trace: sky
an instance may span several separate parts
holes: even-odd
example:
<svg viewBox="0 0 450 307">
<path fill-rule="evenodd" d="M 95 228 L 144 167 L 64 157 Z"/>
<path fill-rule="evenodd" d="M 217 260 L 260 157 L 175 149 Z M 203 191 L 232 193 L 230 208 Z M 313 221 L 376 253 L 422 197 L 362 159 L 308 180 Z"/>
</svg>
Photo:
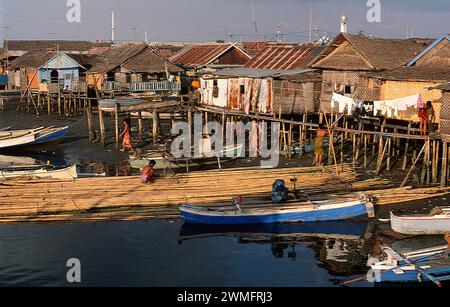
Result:
<svg viewBox="0 0 450 307">
<path fill-rule="evenodd" d="M 67 0 L 0 0 L 0 38 L 2 42 L 6 35 L 11 39 L 56 39 L 111 40 L 111 12 L 114 11 L 116 16 L 116 40 L 144 40 L 144 32 L 148 30 L 148 39 L 152 41 L 214 41 L 220 39 L 239 41 L 256 40 L 251 8 L 253 4 L 258 33 L 258 40 L 274 40 L 278 31 L 284 35 L 283 39 L 290 41 L 303 41 L 308 40 L 309 31 L 310 9 L 312 9 L 312 26 L 315 30 L 314 36 L 335 36 L 340 30 L 339 21 L 341 14 L 348 16 L 348 28 L 351 33 L 361 32 L 378 37 L 406 38 L 408 33 L 416 37 L 436 37 L 450 30 L 450 0 L 378 0 L 381 6 L 381 22 L 370 23 L 367 19 L 367 0 L 68 0 L 80 1 L 81 22 L 69 23 L 65 17 L 70 7 L 66 6 Z"/>
</svg>

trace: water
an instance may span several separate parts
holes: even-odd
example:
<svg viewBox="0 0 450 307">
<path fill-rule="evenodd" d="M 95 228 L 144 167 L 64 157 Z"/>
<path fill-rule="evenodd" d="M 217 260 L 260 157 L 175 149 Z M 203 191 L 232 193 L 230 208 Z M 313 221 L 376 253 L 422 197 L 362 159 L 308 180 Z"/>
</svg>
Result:
<svg viewBox="0 0 450 307">
<path fill-rule="evenodd" d="M 0 286 L 72 286 L 66 280 L 67 267 L 66 263 L 69 258 L 78 258 L 81 262 L 81 286 L 177 286 L 182 287 L 195 286 L 199 287 L 218 286 L 224 287 L 237 286 L 286 286 L 290 287 L 309 286 L 336 286 L 336 280 L 352 277 L 365 271 L 365 258 L 361 256 L 361 241 L 350 236 L 350 239 L 334 239 L 325 234 L 320 238 L 300 237 L 294 234 L 280 235 L 264 235 L 260 232 L 234 235 L 230 232 L 226 235 L 205 234 L 209 231 L 184 229 L 183 237 L 180 238 L 181 222 L 148 221 L 150 222 L 124 222 L 85 224 L 26 224 L 0 225 Z M 343 231 L 354 229 L 355 224 L 340 224 Z M 335 276 L 338 270 L 346 271 L 340 276 Z M 280 233 L 286 233 L 284 228 Z"/>
</svg>

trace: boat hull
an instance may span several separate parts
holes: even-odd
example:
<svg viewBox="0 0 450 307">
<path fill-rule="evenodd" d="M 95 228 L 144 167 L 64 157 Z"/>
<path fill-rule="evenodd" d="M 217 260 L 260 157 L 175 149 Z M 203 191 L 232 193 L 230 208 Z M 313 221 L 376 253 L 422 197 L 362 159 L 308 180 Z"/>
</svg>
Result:
<svg viewBox="0 0 450 307">
<path fill-rule="evenodd" d="M 31 131 L 19 137 L 13 137 L 8 139 L 4 139 L 0 140 L 0 149 L 9 149 L 23 147 L 30 147 L 43 144 L 60 142 L 66 135 L 69 127 L 60 128 L 54 129 L 42 135 L 38 132 L 34 133 Z"/>
<path fill-rule="evenodd" d="M 230 211 L 226 214 L 215 211 L 208 211 L 200 208 L 186 205 L 180 207 L 181 217 L 186 223 L 197 224 L 220 225 L 255 224 L 288 223 L 301 222 L 310 222 L 331 221 L 344 220 L 367 214 L 366 201 L 355 201 L 339 205 L 323 205 L 315 207 L 300 208 L 284 212 L 280 212 L 276 210 L 265 210 L 262 212 L 252 213 L 248 213 L 236 211 Z M 236 212 L 234 214 L 229 212 Z"/>
<path fill-rule="evenodd" d="M 0 170 L 0 180 L 16 179 L 14 178 L 28 177 L 40 179 L 68 180 L 70 180 L 78 178 L 76 167 L 76 165 L 74 165 L 63 169 L 53 170 L 40 169 L 32 170 L 18 170 L 10 171 Z"/>
<path fill-rule="evenodd" d="M 396 232 L 401 234 L 410 235 L 438 235 L 445 234 L 450 232 L 450 216 L 446 215 L 428 216 L 411 216 L 399 217 L 391 213 L 391 228 Z"/>
</svg>

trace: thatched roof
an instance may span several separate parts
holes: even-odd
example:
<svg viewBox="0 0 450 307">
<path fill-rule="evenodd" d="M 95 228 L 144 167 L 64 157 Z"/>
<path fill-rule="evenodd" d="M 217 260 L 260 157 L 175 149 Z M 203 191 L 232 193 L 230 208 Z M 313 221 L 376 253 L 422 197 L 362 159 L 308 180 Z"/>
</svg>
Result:
<svg viewBox="0 0 450 307">
<path fill-rule="evenodd" d="M 378 72 L 371 72 L 361 75 L 365 77 L 383 80 L 402 81 L 437 82 L 450 82 L 450 69 L 421 68 L 423 67 L 398 67 L 400 68 L 386 70 Z"/>
<path fill-rule="evenodd" d="M 30 51 L 14 60 L 10 62 L 8 67 L 9 69 L 26 68 L 39 68 L 43 66 L 55 56 L 59 53 L 58 52 L 52 51 L 43 51 L 37 50 L 39 51 Z"/>
<path fill-rule="evenodd" d="M 165 68 L 167 64 L 169 72 L 178 72 L 182 70 L 156 54 L 146 43 L 131 43 L 127 44 L 121 44 L 113 46 L 96 57 L 94 65 L 90 70 L 90 72 L 101 73 L 106 73 L 115 69 L 121 66 L 128 70 L 135 72 L 147 72 L 151 73 L 160 72 L 165 72 Z"/>
<path fill-rule="evenodd" d="M 440 85 L 435 87 L 429 88 L 429 90 L 440 90 L 446 92 L 450 92 L 450 83 L 444 83 Z"/>
<path fill-rule="evenodd" d="M 390 39 L 370 38 L 363 35 L 354 35 L 341 33 L 335 39 L 323 52 L 318 59 L 312 66 L 318 68 L 338 70 L 378 70 L 394 68 L 406 65 L 409 62 L 434 41 L 427 39 L 408 39 L 404 40 L 398 39 Z"/>
<path fill-rule="evenodd" d="M 167 71 L 173 73 L 182 72 L 183 70 L 177 66 L 174 65 L 159 55 L 154 51 L 150 49 L 147 49 L 123 65 L 124 68 L 130 71 L 136 72 L 159 73 Z"/>
<path fill-rule="evenodd" d="M 7 50 L 17 50 L 24 51 L 43 50 L 64 51 L 68 52 L 72 51 L 81 52 L 87 52 L 95 47 L 106 47 L 110 45 L 110 43 L 104 42 L 77 41 L 75 40 L 9 40 L 4 42 L 4 46 L 7 46 Z"/>
</svg>

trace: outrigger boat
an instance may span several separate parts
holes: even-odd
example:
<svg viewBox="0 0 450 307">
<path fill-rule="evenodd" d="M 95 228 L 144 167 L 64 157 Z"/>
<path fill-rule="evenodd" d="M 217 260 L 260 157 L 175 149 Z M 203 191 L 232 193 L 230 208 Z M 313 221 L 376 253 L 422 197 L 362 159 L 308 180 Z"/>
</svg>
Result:
<svg viewBox="0 0 450 307">
<path fill-rule="evenodd" d="M 349 219 L 367 214 L 371 217 L 374 209 L 371 197 L 361 196 L 356 199 L 341 199 L 321 201 L 294 202 L 277 205 L 270 204 L 252 205 L 247 208 L 243 205 L 229 208 L 200 207 L 187 204 L 181 205 L 180 209 L 181 213 L 181 217 L 184 222 L 194 224 L 226 225 L 239 224 L 260 224 L 283 223 L 333 221 Z"/>
<path fill-rule="evenodd" d="M 376 282 L 400 282 L 404 283 L 413 282 L 432 282 L 439 286 L 444 281 L 450 280 L 450 261 L 448 245 L 443 245 L 429 248 L 425 248 L 408 252 L 402 254 L 387 246 L 381 246 L 386 258 L 387 259 L 371 264 L 371 270 L 368 276 Z"/>
<path fill-rule="evenodd" d="M 16 167 L 12 167 L 0 168 L 0 181 L 3 180 L 22 178 L 43 179 L 68 180 L 70 180 L 78 178 L 77 170 L 75 165 L 74 165 L 60 169 L 46 166 L 32 166 Z"/>
<path fill-rule="evenodd" d="M 418 215 L 400 216 L 396 216 L 391 211 L 391 227 L 395 232 L 408 235 L 436 235 L 450 233 L 450 207 L 435 208 L 433 211 L 437 212 L 437 214 Z"/>
<path fill-rule="evenodd" d="M 40 127 L 40 128 L 24 130 L 16 130 L 0 131 L 0 149 L 8 149 L 18 147 L 28 147 L 47 143 L 51 143 L 61 141 L 65 136 L 69 127 L 56 128 L 54 127 Z"/>
</svg>

